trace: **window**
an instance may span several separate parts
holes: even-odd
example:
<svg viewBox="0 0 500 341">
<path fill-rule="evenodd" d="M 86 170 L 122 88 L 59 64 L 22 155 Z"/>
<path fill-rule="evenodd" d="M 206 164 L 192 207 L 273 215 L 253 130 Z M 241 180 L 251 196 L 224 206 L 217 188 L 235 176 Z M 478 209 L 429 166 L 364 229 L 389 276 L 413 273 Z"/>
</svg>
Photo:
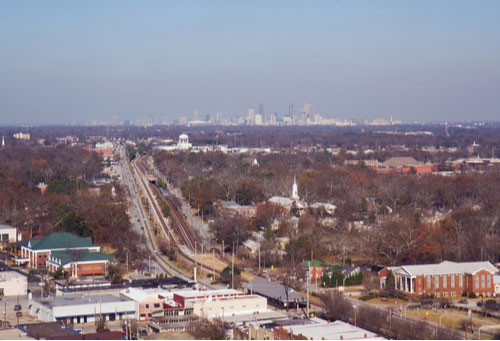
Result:
<svg viewBox="0 0 500 341">
<path fill-rule="evenodd" d="M 443 292 L 443 297 L 447 297 L 448 296 L 448 292 Z"/>
<path fill-rule="evenodd" d="M 481 275 L 481 288 L 485 288 L 485 275 L 483 275 L 485 274 Z"/>
<path fill-rule="evenodd" d="M 491 276 L 489 273 L 487 276 L 487 288 L 491 288 Z"/>
<path fill-rule="evenodd" d="M 435 289 L 439 289 L 439 276 L 435 276 Z"/>
<path fill-rule="evenodd" d="M 453 288 L 455 288 L 455 274 L 452 274 L 451 277 L 450 287 Z"/>
<path fill-rule="evenodd" d="M 452 291 L 454 292 L 451 292 L 451 296 L 454 297 L 456 296 L 456 292 Z"/>
<path fill-rule="evenodd" d="M 431 276 L 427 275 L 426 277 L 427 281 L 427 288 L 430 289 L 431 289 Z"/>
<path fill-rule="evenodd" d="M 479 275 L 474 276 L 475 278 L 475 287 L 476 289 L 479 288 Z"/>
<path fill-rule="evenodd" d="M 443 288 L 446 289 L 447 287 L 447 275 L 443 275 L 443 279 L 442 277 L 443 281 L 442 281 L 443 283 Z"/>
<path fill-rule="evenodd" d="M 147 309 L 149 309 L 149 304 L 146 304 L 145 307 Z"/>
<path fill-rule="evenodd" d="M 159 303 L 155 303 L 154 306 L 155 308 L 159 308 L 160 306 L 160 304 Z"/>
<path fill-rule="evenodd" d="M 463 274 L 460 274 L 459 277 L 459 287 L 462 288 L 463 286 Z"/>
</svg>

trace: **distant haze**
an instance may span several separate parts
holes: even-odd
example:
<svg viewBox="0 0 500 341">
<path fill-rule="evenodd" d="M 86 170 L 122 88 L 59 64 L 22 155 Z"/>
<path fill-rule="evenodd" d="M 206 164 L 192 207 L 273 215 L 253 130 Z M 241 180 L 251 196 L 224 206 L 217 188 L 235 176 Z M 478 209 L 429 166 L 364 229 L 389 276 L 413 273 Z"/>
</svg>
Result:
<svg viewBox="0 0 500 341">
<path fill-rule="evenodd" d="M 83 122 L 91 120 L 111 121 L 114 115 L 121 121 L 152 117 L 159 121 L 171 121 L 185 115 L 191 120 L 196 109 L 200 118 L 220 111 L 224 115 L 246 115 L 249 107 L 258 112 L 259 103 L 263 102 L 265 114 L 276 112 L 281 116 L 288 113 L 288 106 L 292 101 L 297 109 L 311 102 L 316 112 L 326 117 L 372 119 L 380 117 L 404 120 L 500 120 L 500 1 L 374 1 L 128 1 L 124 0 L 88 1 L 35 1 L 1 0 L 0 5 L 0 124 L 58 123 Z"/>
</svg>

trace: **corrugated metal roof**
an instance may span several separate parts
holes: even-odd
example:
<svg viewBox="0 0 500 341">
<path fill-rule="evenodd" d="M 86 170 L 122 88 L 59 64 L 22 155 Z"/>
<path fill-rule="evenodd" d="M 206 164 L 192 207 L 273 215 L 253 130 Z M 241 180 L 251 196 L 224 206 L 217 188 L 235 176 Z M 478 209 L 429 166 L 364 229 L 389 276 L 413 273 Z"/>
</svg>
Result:
<svg viewBox="0 0 500 341">
<path fill-rule="evenodd" d="M 296 300 L 300 302 L 306 300 L 301 296 L 292 288 L 288 287 L 288 296 L 285 286 L 256 276 L 249 282 L 243 285 L 244 288 L 260 295 L 277 300 L 283 302 L 293 302 Z"/>
</svg>

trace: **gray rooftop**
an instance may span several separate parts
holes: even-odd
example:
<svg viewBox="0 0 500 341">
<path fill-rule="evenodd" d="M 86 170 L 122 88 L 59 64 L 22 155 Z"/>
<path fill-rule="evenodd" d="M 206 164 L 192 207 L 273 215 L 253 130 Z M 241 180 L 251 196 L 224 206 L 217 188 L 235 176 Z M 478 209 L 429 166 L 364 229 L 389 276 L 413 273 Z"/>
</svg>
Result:
<svg viewBox="0 0 500 341">
<path fill-rule="evenodd" d="M 37 300 L 42 304 L 48 307 L 64 306 L 68 306 L 88 304 L 108 303 L 130 301 L 109 294 L 107 295 L 90 295 L 86 296 L 80 295 L 74 295 L 56 296 L 52 298 L 48 298 Z"/>
<path fill-rule="evenodd" d="M 283 302 L 293 302 L 296 300 L 300 302 L 304 301 L 304 298 L 297 293 L 292 287 L 288 287 L 288 297 L 287 295 L 285 286 L 259 277 L 254 277 L 251 281 L 243 285 L 244 288 L 262 296 L 277 300 Z"/>
</svg>

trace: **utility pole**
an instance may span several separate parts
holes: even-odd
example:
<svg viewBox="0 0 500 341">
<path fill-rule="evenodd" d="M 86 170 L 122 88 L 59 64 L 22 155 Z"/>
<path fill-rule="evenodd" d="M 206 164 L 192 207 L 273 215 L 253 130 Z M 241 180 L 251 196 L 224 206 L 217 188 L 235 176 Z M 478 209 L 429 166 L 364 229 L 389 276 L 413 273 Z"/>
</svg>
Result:
<svg viewBox="0 0 500 341">
<path fill-rule="evenodd" d="M 126 259 L 127 263 L 126 261 L 127 265 L 127 276 L 129 272 L 129 252 L 127 249 L 127 261 Z"/>
<path fill-rule="evenodd" d="M 231 273 L 232 277 L 231 284 L 232 289 L 234 289 L 234 242 L 233 240 L 232 256 L 232 269 Z"/>
<path fill-rule="evenodd" d="M 213 267 L 212 268 L 212 281 L 215 282 L 215 249 L 211 250 L 213 251 L 213 258 L 212 263 Z"/>
<path fill-rule="evenodd" d="M 261 271 L 261 256 L 260 245 L 259 243 L 258 250 L 258 263 L 259 275 Z"/>
<path fill-rule="evenodd" d="M 17 323 L 17 327 L 19 327 L 19 321 L 21 310 L 17 311 L 16 310 Z M 17 306 L 19 306 L 19 294 L 17 297 Z"/>
<path fill-rule="evenodd" d="M 196 246 L 196 240 L 194 243 L 194 248 L 195 258 L 194 256 L 195 263 L 194 272 L 195 270 L 194 274 L 195 272 L 195 282 L 196 280 L 197 264 L 197 259 L 196 255 L 197 257 Z"/>
<path fill-rule="evenodd" d="M 310 315 L 310 309 L 309 292 L 309 284 L 310 270 L 310 264 L 309 267 L 307 274 L 307 316 L 309 319 Z"/>
</svg>

